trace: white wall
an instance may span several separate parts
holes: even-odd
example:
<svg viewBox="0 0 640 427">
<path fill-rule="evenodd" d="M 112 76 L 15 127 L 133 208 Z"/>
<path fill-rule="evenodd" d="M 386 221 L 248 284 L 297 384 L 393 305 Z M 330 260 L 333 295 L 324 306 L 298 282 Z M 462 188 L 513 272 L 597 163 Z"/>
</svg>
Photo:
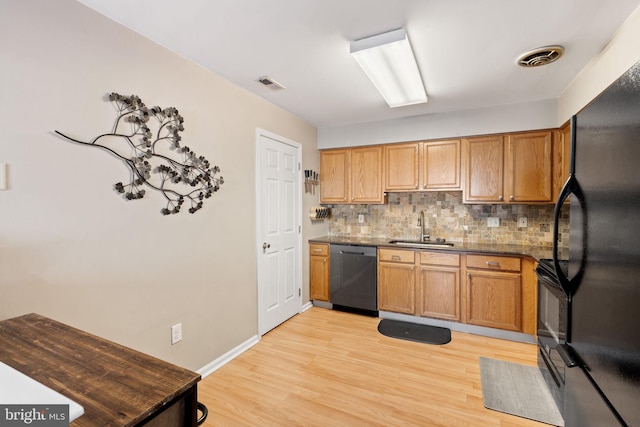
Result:
<svg viewBox="0 0 640 427">
<path fill-rule="evenodd" d="M 557 127 L 557 100 L 546 100 L 537 102 L 436 114 L 399 119 L 349 126 L 322 128 L 318 129 L 318 148 L 322 149 L 349 146 L 357 146 L 405 141 L 425 140 L 497 133 L 525 130 L 552 128 Z"/>
<path fill-rule="evenodd" d="M 9 190 L 0 192 L 0 320 L 34 311 L 194 370 L 203 366 L 257 334 L 256 244 L 255 237 L 255 150 L 256 128 L 261 128 L 303 144 L 303 169 L 318 169 L 317 130 L 305 122 L 104 17 L 73 0 L 0 0 L 0 87 L 2 135 L 0 161 L 9 165 Z M 159 213 L 164 204 L 160 194 L 149 191 L 143 200 L 125 201 L 113 191 L 113 184 L 128 179 L 127 170 L 117 159 L 98 149 L 74 144 L 52 134 L 57 129 L 84 141 L 112 129 L 116 115 L 112 104 L 104 100 L 106 92 L 139 95 L 148 106 L 177 107 L 185 120 L 184 143 L 220 167 L 226 184 L 194 215 L 184 212 L 167 218 Z M 303 214 L 303 277 L 304 301 L 308 300 L 308 238 L 326 234 L 326 225 L 313 226 Z M 182 321 L 184 341 L 170 346 L 170 326 Z M 303 213 L 318 201 L 318 196 L 303 195 Z"/>
<path fill-rule="evenodd" d="M 579 111 L 633 65 L 640 60 L 640 7 L 634 11 L 620 28 L 612 39 L 596 58 L 591 61 L 572 82 L 560 97 L 558 105 L 558 123 L 562 124 Z"/>
</svg>

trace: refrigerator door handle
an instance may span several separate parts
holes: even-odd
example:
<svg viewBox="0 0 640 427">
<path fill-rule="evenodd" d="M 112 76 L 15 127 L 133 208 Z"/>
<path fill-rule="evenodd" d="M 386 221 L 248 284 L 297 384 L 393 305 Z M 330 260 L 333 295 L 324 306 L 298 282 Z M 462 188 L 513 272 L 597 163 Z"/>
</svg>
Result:
<svg viewBox="0 0 640 427">
<path fill-rule="evenodd" d="M 567 294 L 570 297 L 571 286 L 570 281 L 565 275 L 560 267 L 558 252 L 559 222 L 562 207 L 566 200 L 573 194 L 577 196 L 579 189 L 575 175 L 571 174 L 565 183 L 559 195 L 555 206 L 553 222 L 554 224 L 552 245 L 552 257 L 556 275 L 560 284 Z"/>
<path fill-rule="evenodd" d="M 576 200 L 579 204 L 582 217 L 582 235 L 583 249 L 587 239 L 587 216 L 584 195 L 579 183 L 576 178 L 575 175 L 571 174 L 562 189 L 558 198 L 554 211 L 554 219 L 552 257 L 555 271 L 558 281 L 569 299 L 573 296 L 580 282 L 586 263 L 584 248 L 581 252 L 579 268 L 575 275 L 570 279 L 563 272 L 560 266 L 558 254 L 559 218 L 563 204 L 571 195 L 575 196 Z"/>
</svg>

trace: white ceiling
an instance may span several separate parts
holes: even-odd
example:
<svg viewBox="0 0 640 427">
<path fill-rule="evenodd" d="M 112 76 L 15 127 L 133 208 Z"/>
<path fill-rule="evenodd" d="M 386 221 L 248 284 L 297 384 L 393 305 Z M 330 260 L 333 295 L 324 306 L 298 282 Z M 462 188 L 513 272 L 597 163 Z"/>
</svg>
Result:
<svg viewBox="0 0 640 427">
<path fill-rule="evenodd" d="M 624 21 L 640 4 L 639 0 L 270 0 L 78 0 L 99 12 L 306 120 L 317 127 L 329 127 L 428 114 L 558 98 L 573 79 L 604 47 Z M 429 103 L 390 109 L 349 54 L 350 41 L 402 27 L 407 30 L 428 92 Z M 566 55 L 548 66 L 526 69 L 515 65 L 516 58 L 525 51 L 551 44 L 564 45 Z M 286 90 L 274 91 L 256 81 L 266 74 L 285 86 Z"/>
</svg>

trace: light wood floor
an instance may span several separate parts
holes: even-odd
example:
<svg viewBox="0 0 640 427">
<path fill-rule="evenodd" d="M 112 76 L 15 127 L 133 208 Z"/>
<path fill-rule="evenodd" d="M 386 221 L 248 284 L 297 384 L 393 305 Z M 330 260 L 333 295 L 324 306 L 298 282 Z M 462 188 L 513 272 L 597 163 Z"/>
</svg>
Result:
<svg viewBox="0 0 640 427">
<path fill-rule="evenodd" d="M 266 334 L 258 344 L 201 381 L 198 387 L 199 400 L 208 407 L 209 413 L 205 426 L 501 426 L 547 426 L 540 423 L 486 409 L 483 405 L 478 358 L 483 356 L 530 365 L 536 365 L 536 346 L 455 332 L 450 343 L 442 346 L 431 345 L 389 338 L 377 332 L 378 319 L 314 307 Z"/>
</svg>

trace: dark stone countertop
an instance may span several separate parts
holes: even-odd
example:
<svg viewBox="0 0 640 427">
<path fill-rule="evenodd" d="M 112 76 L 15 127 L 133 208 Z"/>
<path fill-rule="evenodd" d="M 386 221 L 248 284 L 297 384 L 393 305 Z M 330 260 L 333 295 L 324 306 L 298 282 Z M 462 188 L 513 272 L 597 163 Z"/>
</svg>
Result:
<svg viewBox="0 0 640 427">
<path fill-rule="evenodd" d="M 389 244 L 389 240 L 395 240 L 391 238 L 373 238 L 341 236 L 324 236 L 309 239 L 309 243 L 324 243 L 363 246 L 370 246 L 408 249 L 450 251 L 472 253 L 485 253 L 509 255 L 524 256 L 528 256 L 538 260 L 548 258 L 552 258 L 552 246 L 532 246 L 526 245 L 483 243 L 453 242 L 454 246 L 441 249 L 423 248 L 418 248 L 411 246 L 404 246 L 397 244 Z M 565 248 L 560 248 L 559 252 L 560 258 L 568 259 L 568 250 Z"/>
</svg>

